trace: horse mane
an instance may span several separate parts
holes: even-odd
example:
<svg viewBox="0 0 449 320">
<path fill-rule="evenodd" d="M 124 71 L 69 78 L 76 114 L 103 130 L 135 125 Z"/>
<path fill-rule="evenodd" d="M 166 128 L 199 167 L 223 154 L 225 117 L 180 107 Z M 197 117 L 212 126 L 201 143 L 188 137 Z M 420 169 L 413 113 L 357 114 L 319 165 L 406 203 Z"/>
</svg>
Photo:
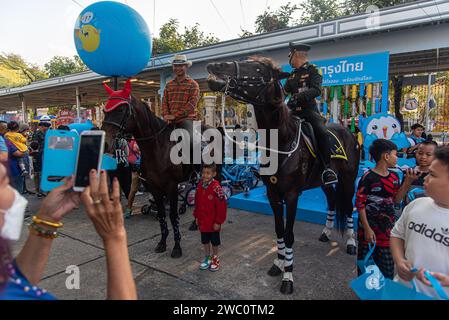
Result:
<svg viewBox="0 0 449 320">
<path fill-rule="evenodd" d="M 257 55 L 253 55 L 253 56 L 248 57 L 249 60 L 256 61 L 261 63 L 269 67 L 274 70 L 279 71 L 281 71 L 281 69 L 279 65 L 271 58 Z"/>
<path fill-rule="evenodd" d="M 158 117 L 150 108 L 149 104 L 143 101 L 139 98 L 133 95 L 131 97 L 131 103 L 135 106 L 138 111 L 142 111 L 144 117 L 146 117 L 148 121 L 150 127 L 154 130 L 160 130 L 165 124 L 166 126 L 166 122 Z"/>
<path fill-rule="evenodd" d="M 284 92 L 282 87 L 280 85 L 280 94 L 276 96 L 273 92 L 273 98 L 270 102 L 277 111 L 279 119 L 279 130 L 282 136 L 286 137 L 287 140 L 295 136 L 296 130 L 296 124 L 291 117 L 290 112 L 288 108 L 284 102 Z M 272 58 L 261 56 L 255 55 L 248 58 L 250 60 L 259 62 L 277 72 L 282 72 L 281 68 Z"/>
</svg>

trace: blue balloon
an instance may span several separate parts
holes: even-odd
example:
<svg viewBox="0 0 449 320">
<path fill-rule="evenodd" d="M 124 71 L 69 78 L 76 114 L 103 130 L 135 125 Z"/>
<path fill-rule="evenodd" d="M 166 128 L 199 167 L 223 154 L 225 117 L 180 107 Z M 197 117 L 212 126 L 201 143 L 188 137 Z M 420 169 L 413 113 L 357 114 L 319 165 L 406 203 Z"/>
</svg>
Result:
<svg viewBox="0 0 449 320">
<path fill-rule="evenodd" d="M 121 3 L 109 1 L 105 1 L 95 3 L 85 8 L 79 16 L 76 22 L 74 35 L 75 45 L 78 53 L 83 62 L 93 71 L 104 76 L 117 76 L 130 77 L 135 75 L 142 71 L 146 66 L 151 56 L 152 46 L 152 41 L 149 29 L 145 21 L 137 11 L 130 7 Z"/>
</svg>

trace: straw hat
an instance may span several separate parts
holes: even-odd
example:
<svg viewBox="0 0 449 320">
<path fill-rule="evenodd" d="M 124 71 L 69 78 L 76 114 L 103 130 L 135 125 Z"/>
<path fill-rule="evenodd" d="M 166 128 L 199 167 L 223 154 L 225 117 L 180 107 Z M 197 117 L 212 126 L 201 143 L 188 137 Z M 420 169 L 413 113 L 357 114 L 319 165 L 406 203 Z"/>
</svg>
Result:
<svg viewBox="0 0 449 320">
<path fill-rule="evenodd" d="M 192 66 L 192 62 L 187 60 L 187 59 L 186 55 L 175 55 L 172 61 L 172 65 L 188 65 L 186 66 L 190 67 Z"/>
</svg>

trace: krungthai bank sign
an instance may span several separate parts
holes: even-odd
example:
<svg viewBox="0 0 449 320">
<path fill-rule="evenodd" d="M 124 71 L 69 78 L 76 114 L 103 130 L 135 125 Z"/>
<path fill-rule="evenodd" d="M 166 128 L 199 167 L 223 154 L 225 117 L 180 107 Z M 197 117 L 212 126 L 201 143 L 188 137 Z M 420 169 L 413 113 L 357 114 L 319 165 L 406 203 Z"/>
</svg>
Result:
<svg viewBox="0 0 449 320">
<path fill-rule="evenodd" d="M 365 55 L 361 55 L 318 61 L 311 61 L 321 69 L 323 77 L 323 86 L 330 86 L 345 85 L 363 83 L 370 83 L 383 82 L 388 80 L 389 59 L 389 51 Z"/>
</svg>

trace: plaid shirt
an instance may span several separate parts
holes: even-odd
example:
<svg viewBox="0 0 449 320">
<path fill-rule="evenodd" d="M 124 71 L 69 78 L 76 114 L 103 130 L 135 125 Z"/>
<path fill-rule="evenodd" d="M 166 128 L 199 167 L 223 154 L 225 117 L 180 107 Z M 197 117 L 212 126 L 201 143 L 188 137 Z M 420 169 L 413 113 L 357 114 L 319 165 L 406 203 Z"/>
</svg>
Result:
<svg viewBox="0 0 449 320">
<path fill-rule="evenodd" d="M 195 109 L 199 100 L 200 90 L 197 82 L 189 77 L 187 77 L 180 82 L 176 79 L 169 81 L 165 87 L 162 105 L 162 114 L 165 118 L 166 115 L 171 115 L 175 116 L 174 122 L 178 123 L 186 119 L 197 120 L 196 110 Z"/>
</svg>

